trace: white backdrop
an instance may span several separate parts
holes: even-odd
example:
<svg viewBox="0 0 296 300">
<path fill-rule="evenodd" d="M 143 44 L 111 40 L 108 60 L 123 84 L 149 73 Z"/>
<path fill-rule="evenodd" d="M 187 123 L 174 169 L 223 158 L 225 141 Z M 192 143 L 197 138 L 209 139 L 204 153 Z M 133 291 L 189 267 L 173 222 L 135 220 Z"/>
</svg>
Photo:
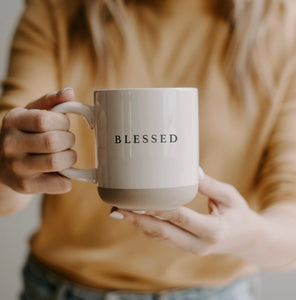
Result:
<svg viewBox="0 0 296 300">
<path fill-rule="evenodd" d="M 17 300 L 21 285 L 21 278 L 20 276 L 21 268 L 27 253 L 27 242 L 29 237 L 38 225 L 39 221 L 39 212 L 40 200 L 35 199 L 27 208 L 18 214 L 6 217 L 0 217 L 0 300 Z M 19 16 L 23 8 L 24 0 L 0 0 L 0 76 L 1 81 L 5 75 L 10 41 Z M 296 300 L 296 272 L 282 274 L 263 274 L 261 282 L 261 296 L 259 300 Z"/>
</svg>

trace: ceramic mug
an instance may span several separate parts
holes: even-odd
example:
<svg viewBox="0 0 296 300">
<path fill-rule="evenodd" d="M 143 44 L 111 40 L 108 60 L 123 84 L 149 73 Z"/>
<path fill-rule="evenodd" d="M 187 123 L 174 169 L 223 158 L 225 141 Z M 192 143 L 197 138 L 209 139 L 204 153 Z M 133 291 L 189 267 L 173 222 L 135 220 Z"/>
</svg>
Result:
<svg viewBox="0 0 296 300">
<path fill-rule="evenodd" d="M 196 88 L 138 88 L 134 89 L 121 89 L 99 90 L 94 91 L 94 106 L 90 106 L 76 102 L 65 102 L 54 107 L 52 111 L 63 113 L 75 113 L 84 116 L 90 125 L 95 131 L 96 157 L 96 168 L 84 170 L 71 168 L 60 172 L 65 176 L 73 179 L 90 182 L 97 184 L 101 199 L 112 206 L 132 210 L 165 210 L 175 208 L 189 202 L 196 196 L 198 188 L 199 144 L 198 119 L 198 92 Z"/>
</svg>

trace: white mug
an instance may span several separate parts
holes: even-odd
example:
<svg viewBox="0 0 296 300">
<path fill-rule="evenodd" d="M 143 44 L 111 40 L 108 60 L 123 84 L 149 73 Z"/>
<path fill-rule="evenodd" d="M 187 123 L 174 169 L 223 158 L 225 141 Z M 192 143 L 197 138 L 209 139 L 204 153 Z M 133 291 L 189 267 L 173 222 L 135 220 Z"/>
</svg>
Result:
<svg viewBox="0 0 296 300">
<path fill-rule="evenodd" d="M 95 169 L 81 170 L 71 168 L 60 172 L 65 176 L 73 179 L 95 183 L 98 187 L 98 192 L 103 201 L 109 204 L 123 209 L 136 210 L 166 210 L 175 208 L 189 202 L 196 196 L 198 188 L 199 144 L 198 121 L 198 92 L 196 88 L 138 88 L 134 89 L 123 89 L 95 90 L 94 95 L 94 107 L 75 102 L 65 102 L 54 107 L 52 111 L 63 113 L 76 113 L 85 117 L 91 128 L 95 128 L 96 152 L 96 165 Z"/>
</svg>

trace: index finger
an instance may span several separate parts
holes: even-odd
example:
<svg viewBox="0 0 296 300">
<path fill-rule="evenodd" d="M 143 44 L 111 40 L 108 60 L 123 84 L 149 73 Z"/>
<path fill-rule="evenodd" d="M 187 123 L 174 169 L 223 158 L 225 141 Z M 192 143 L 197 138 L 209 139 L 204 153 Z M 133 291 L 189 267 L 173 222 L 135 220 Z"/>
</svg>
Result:
<svg viewBox="0 0 296 300">
<path fill-rule="evenodd" d="M 241 198 L 242 198 L 238 191 L 231 185 L 230 184 L 219 181 L 207 175 L 204 175 L 204 179 L 199 181 L 199 192 L 209 198 L 214 200 L 220 204 L 225 205 L 223 206 L 230 207 L 235 206 L 239 203 L 241 203 Z"/>
<path fill-rule="evenodd" d="M 68 131 L 70 127 L 70 123 L 68 117 L 65 115 L 45 110 L 34 109 L 30 110 L 22 108 L 17 108 L 10 112 L 9 120 L 6 124 L 6 126 L 12 126 L 16 128 L 21 131 L 35 133 L 41 133 L 43 132 L 60 130 Z"/>
<path fill-rule="evenodd" d="M 212 236 L 217 229 L 219 225 L 219 219 L 215 216 L 207 214 L 202 214 L 192 210 L 186 207 L 179 207 L 179 208 L 172 210 L 165 211 L 147 212 L 147 214 L 157 217 L 163 220 L 163 221 L 167 221 L 201 238 L 206 237 Z"/>
</svg>

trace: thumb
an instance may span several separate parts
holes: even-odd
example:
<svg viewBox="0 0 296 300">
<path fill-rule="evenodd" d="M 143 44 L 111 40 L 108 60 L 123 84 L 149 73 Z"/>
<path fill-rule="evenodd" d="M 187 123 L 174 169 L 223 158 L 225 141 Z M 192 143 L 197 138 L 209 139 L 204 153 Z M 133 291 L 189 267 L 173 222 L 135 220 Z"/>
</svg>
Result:
<svg viewBox="0 0 296 300">
<path fill-rule="evenodd" d="M 69 101 L 73 101 L 75 96 L 72 88 L 68 87 L 61 90 L 56 93 L 54 92 L 49 93 L 43 96 L 37 100 L 30 103 L 25 107 L 28 109 L 33 109 L 50 110 L 55 106 L 58 104 Z"/>
</svg>

